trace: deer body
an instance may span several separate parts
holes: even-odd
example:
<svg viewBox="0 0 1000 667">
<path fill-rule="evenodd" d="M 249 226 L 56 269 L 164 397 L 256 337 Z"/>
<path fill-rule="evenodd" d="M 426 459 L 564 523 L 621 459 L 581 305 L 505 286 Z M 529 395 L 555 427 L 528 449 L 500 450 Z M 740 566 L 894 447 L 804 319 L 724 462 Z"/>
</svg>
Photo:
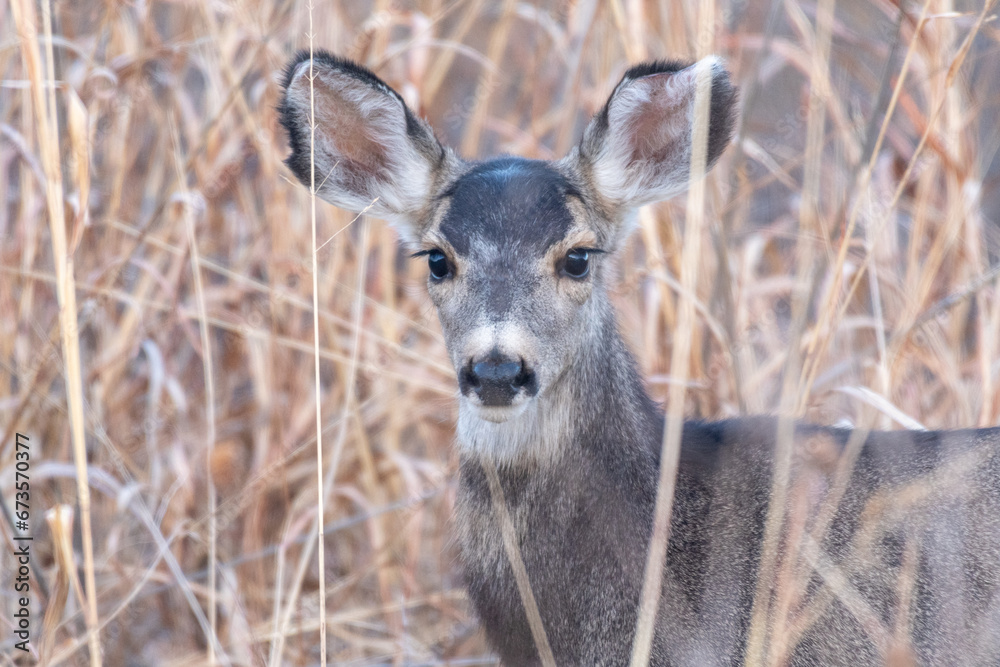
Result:
<svg viewBox="0 0 1000 667">
<path fill-rule="evenodd" d="M 582 388 L 555 457 L 546 460 L 497 468 L 528 575 L 557 665 L 625 665 L 629 662 L 655 502 L 663 424 L 663 413 L 648 397 L 633 361 L 610 316 L 593 358 L 581 357 L 562 383 Z M 907 536 L 925 544 L 917 578 L 928 590 L 913 601 L 913 609 L 933 610 L 912 633 L 926 642 L 910 648 L 926 664 L 994 665 L 1000 658 L 1000 641 L 968 643 L 972 628 L 948 616 L 963 596 L 989 591 L 993 606 L 961 610 L 959 617 L 979 619 L 978 632 L 996 635 L 1000 623 L 1000 463 L 1000 429 L 949 432 L 872 432 L 867 436 L 823 551 L 849 567 L 887 624 L 893 621 L 899 596 L 895 588 L 904 571 L 903 545 Z M 651 665 L 742 665 L 771 483 L 777 419 L 762 417 L 685 423 L 673 510 L 670 539 Z M 470 594 L 492 644 L 508 665 L 541 664 L 520 600 L 481 462 L 472 455 L 463 457 L 456 520 Z M 976 462 L 981 476 L 994 482 L 968 498 L 928 498 L 903 511 L 859 557 L 846 558 L 861 512 L 879 493 L 912 485 L 947 461 L 959 461 L 964 454 Z M 833 604 L 808 630 L 789 659 L 796 665 L 877 665 L 886 663 L 886 651 L 842 604 Z M 833 462 L 848 444 L 850 430 L 799 425 L 795 441 L 809 443 L 812 449 L 796 460 L 797 478 L 822 497 L 836 476 Z M 558 413 L 558 405 L 541 404 L 538 409 Z M 538 429 L 536 443 L 544 439 L 547 429 Z M 464 433 L 460 416 L 459 439 L 474 437 Z M 959 534 L 941 536 L 944 527 Z M 965 553 L 950 553 L 960 543 Z"/>
<path fill-rule="evenodd" d="M 707 163 L 714 163 L 730 138 L 736 95 L 720 62 L 709 58 L 694 67 L 655 62 L 629 69 L 572 153 L 555 163 L 506 157 L 473 164 L 454 156 L 388 85 L 353 63 L 323 53 L 298 56 L 287 68 L 281 114 L 294 151 L 287 163 L 301 180 L 333 204 L 386 217 L 429 263 L 428 283 L 458 380 L 461 477 L 455 520 L 471 599 L 493 647 L 508 666 L 541 663 L 486 472 L 494 469 L 548 644 L 558 665 L 624 665 L 630 659 L 656 499 L 664 416 L 651 399 L 618 329 L 606 288 L 607 259 L 629 233 L 636 207 L 677 194 L 687 186 L 696 73 L 712 75 Z M 781 609 L 804 608 L 770 651 L 776 664 L 821 665 L 912 664 L 1000 665 L 1000 435 L 998 429 L 940 433 L 870 432 L 859 449 L 851 445 L 851 431 L 802 425 L 795 430 L 788 496 L 804 511 L 800 522 L 788 521 L 777 566 L 782 577 L 798 584 L 778 589 L 771 604 Z M 771 490 L 778 425 L 771 417 L 685 423 L 670 535 L 651 658 L 654 665 L 738 665 L 744 661 Z M 311 108 L 315 108 L 315 143 L 310 147 Z M 838 484 L 840 468 L 848 472 L 843 494 Z M 832 497 L 837 511 L 823 515 Z"/>
</svg>

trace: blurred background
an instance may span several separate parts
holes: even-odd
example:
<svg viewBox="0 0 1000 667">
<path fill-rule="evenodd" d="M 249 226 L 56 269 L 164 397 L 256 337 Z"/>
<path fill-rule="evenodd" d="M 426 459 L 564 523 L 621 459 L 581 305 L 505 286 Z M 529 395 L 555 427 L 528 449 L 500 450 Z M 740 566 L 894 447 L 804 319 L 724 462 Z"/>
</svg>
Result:
<svg viewBox="0 0 1000 667">
<path fill-rule="evenodd" d="M 146 0 L 128 2 L 8 0 L 0 18 L 0 496 L 14 498 L 15 432 L 31 438 L 33 655 L 13 650 L 13 526 L 0 521 L 0 663 L 89 664 L 88 638 L 96 636 L 107 665 L 314 665 L 319 661 L 319 572 L 315 550 L 317 489 L 310 199 L 284 165 L 288 144 L 276 116 L 281 70 L 297 49 L 309 48 L 310 12 L 315 46 L 355 59 L 394 86 L 445 142 L 470 159 L 504 153 L 551 159 L 566 154 L 629 64 L 646 59 L 723 55 L 741 91 L 741 115 L 734 143 L 709 177 L 686 414 L 706 419 L 786 409 L 815 422 L 897 428 L 983 426 L 1000 423 L 1000 30 L 993 2 L 849 0 L 556 1 L 400 0 L 301 2 Z M 426 290 L 426 262 L 407 259 L 389 226 L 317 203 L 321 395 L 325 475 L 324 564 L 329 661 L 346 665 L 495 665 L 465 598 L 449 528 L 456 481 L 454 376 Z M 620 322 L 656 398 L 666 399 L 676 318 L 685 197 L 641 211 L 639 230 L 623 250 L 614 295 Z M 780 400 L 790 356 L 795 358 L 792 402 Z M 791 306 L 800 296 L 807 309 L 797 324 Z M 71 308 L 60 327 L 59 291 Z M 90 491 L 89 509 L 79 503 L 83 483 Z M 71 510 L 45 522 L 47 509 Z"/>
</svg>

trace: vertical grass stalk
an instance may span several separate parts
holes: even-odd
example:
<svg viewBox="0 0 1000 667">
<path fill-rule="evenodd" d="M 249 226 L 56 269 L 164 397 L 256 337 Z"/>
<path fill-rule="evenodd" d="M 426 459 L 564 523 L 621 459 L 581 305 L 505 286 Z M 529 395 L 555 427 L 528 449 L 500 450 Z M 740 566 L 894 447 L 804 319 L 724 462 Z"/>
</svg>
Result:
<svg viewBox="0 0 1000 667">
<path fill-rule="evenodd" d="M 661 450 L 658 486 L 653 519 L 652 535 L 648 552 L 631 660 L 631 667 L 643 667 L 649 662 L 661 589 L 680 451 L 680 444 L 695 318 L 695 298 L 704 214 L 705 176 L 707 161 L 707 144 L 713 71 L 711 63 L 703 60 L 697 65 L 689 189 L 682 256 L 680 305 L 670 368 L 672 379 Z"/>
<path fill-rule="evenodd" d="M 46 198 L 54 261 L 65 379 L 80 512 L 85 584 L 85 599 L 81 601 L 88 633 L 89 654 L 91 667 L 101 667 L 102 661 L 98 630 L 98 614 L 90 495 L 83 406 L 82 374 L 78 332 L 76 290 L 73 259 L 69 252 L 67 240 L 55 89 L 53 42 L 50 7 L 47 0 L 41 2 L 46 48 L 45 72 L 43 76 L 33 2 L 27 0 L 12 0 L 11 7 L 19 38 L 24 65 L 30 83 L 34 115 L 45 182 Z"/>
</svg>

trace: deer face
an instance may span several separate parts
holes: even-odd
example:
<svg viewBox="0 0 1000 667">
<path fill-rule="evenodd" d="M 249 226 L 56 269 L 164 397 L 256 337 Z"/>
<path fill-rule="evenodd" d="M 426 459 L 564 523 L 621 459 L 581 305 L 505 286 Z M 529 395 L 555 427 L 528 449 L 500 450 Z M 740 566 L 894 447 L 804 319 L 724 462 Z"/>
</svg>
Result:
<svg viewBox="0 0 1000 667">
<path fill-rule="evenodd" d="M 580 347 L 586 333 L 592 294 L 600 279 L 599 256 L 610 243 L 589 223 L 587 206 L 573 178 L 550 163 L 505 157 L 475 166 L 461 174 L 438 195 L 439 205 L 434 222 L 420 240 L 429 262 L 428 292 L 437 307 L 463 399 L 480 418 L 496 422 L 516 416 L 534 398 L 554 383 Z"/>
<path fill-rule="evenodd" d="M 631 68 L 588 127 L 579 146 L 557 163 L 504 157 L 480 163 L 466 163 L 438 143 L 429 127 L 408 109 L 400 96 L 368 71 L 322 52 L 312 58 L 301 54 L 287 69 L 281 114 L 293 151 L 287 163 L 304 184 L 316 183 L 319 197 L 355 212 L 365 209 L 396 224 L 404 239 L 428 264 L 428 291 L 437 308 L 459 384 L 464 409 L 479 419 L 494 423 L 514 420 L 564 378 L 584 349 L 593 349 L 594 325 L 609 306 L 604 292 L 605 262 L 625 238 L 636 207 L 674 195 L 687 187 L 697 72 L 704 71 L 711 77 L 708 161 L 712 165 L 725 146 L 731 133 L 735 92 L 722 65 L 714 58 L 686 68 L 670 63 L 654 63 Z M 311 98 L 316 119 L 315 136 L 310 143 Z"/>
</svg>

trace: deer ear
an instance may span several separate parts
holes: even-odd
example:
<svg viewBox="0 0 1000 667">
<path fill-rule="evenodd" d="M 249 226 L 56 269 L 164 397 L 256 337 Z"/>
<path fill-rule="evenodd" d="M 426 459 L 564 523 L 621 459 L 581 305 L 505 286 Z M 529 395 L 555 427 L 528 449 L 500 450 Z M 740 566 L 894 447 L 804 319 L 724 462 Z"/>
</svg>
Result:
<svg viewBox="0 0 1000 667">
<path fill-rule="evenodd" d="M 408 223 L 430 200 L 435 179 L 451 155 L 436 139 L 430 127 L 408 108 L 399 94 L 365 68 L 324 52 L 316 52 L 311 59 L 307 52 L 298 54 L 285 70 L 284 95 L 279 110 L 281 121 L 289 135 L 292 154 L 285 162 L 302 183 L 309 187 L 312 179 L 311 164 L 314 160 L 317 195 L 334 205 L 353 211 L 369 210 L 372 214 L 397 223 Z M 311 108 L 315 113 L 315 138 L 311 139 Z M 312 78 L 312 105 L 310 89 L 310 74 Z"/>
<path fill-rule="evenodd" d="M 733 131 L 737 93 L 721 60 L 714 56 L 689 66 L 672 62 L 651 62 L 630 68 L 616 87 L 604 106 L 591 121 L 580 144 L 576 158 L 582 171 L 602 198 L 614 205 L 629 209 L 668 198 L 685 190 L 688 184 L 694 119 L 694 100 L 699 66 L 710 66 L 712 75 L 707 165 L 712 166 L 728 144 Z"/>
</svg>

